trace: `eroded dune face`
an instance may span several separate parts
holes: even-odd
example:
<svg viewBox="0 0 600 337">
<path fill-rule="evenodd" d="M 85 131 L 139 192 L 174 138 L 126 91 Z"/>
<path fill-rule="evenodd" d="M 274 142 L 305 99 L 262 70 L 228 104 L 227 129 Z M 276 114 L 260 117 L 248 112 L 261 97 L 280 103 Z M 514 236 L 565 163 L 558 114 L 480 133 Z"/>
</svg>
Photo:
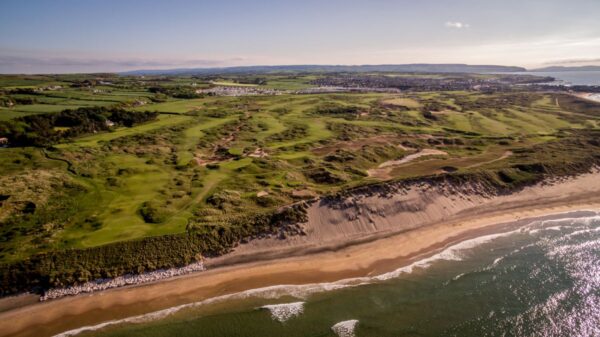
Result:
<svg viewBox="0 0 600 337">
<path fill-rule="evenodd" d="M 400 183 L 387 185 L 383 188 L 376 187 L 365 188 L 341 198 L 316 200 L 308 208 L 308 222 L 302 225 L 306 236 L 290 236 L 285 240 L 270 238 L 255 240 L 236 248 L 232 255 L 240 255 L 269 250 L 272 254 L 276 248 L 287 249 L 314 248 L 330 246 L 334 247 L 430 225 L 475 220 L 483 215 L 500 214 L 514 210 L 564 203 L 572 199 L 600 199 L 600 174 L 597 170 L 592 173 L 558 181 L 541 183 L 510 194 L 501 194 L 488 187 L 474 183 L 454 184 L 447 182 L 436 183 L 426 182 L 415 183 L 407 186 Z"/>
</svg>

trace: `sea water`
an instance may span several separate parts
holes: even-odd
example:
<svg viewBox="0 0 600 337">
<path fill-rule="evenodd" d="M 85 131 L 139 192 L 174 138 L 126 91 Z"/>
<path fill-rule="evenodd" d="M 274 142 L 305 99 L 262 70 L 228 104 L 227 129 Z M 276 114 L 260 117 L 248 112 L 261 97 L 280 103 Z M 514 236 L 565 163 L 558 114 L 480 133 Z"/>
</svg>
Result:
<svg viewBox="0 0 600 337">
<path fill-rule="evenodd" d="M 297 286 L 278 286 L 259 289 L 168 309 L 151 314 L 69 332 L 63 335 L 96 336 L 334 336 L 346 337 L 383 336 L 600 336 L 600 216 L 593 211 L 574 216 L 569 213 L 555 220 L 534 221 L 521 228 L 467 240 L 451 245 L 434 255 L 392 272 L 377 276 L 342 280 L 338 282 Z"/>
<path fill-rule="evenodd" d="M 600 86 L 600 71 L 559 71 L 557 72 L 519 72 L 514 74 L 520 74 L 540 76 L 547 76 L 555 78 L 555 81 L 551 84 L 562 85 L 579 85 Z"/>
</svg>

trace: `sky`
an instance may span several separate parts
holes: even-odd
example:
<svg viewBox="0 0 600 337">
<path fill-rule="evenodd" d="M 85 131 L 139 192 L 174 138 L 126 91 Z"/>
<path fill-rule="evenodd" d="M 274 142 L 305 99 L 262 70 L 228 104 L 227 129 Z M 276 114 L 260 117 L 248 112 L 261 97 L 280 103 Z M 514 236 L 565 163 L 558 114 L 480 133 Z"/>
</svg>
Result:
<svg viewBox="0 0 600 337">
<path fill-rule="evenodd" d="M 167 0 L 162 1 L 146 0 L 0 0 L 0 73 L 44 73 L 111 72 L 141 69 L 158 69 L 255 65 L 456 63 L 514 65 L 533 68 L 551 65 L 577 65 L 600 64 L 600 0 L 501 0 L 394 0 L 319 0 L 270 1 L 252 0 Z"/>
</svg>

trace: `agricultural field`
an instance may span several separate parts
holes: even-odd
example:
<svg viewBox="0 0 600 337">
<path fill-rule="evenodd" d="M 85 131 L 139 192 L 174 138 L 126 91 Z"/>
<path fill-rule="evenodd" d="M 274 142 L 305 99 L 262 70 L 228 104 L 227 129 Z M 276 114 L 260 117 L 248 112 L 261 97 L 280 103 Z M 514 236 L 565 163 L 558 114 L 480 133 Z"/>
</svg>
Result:
<svg viewBox="0 0 600 337">
<path fill-rule="evenodd" d="M 99 79 L 73 75 L 62 77 L 19 77 L 5 76 L 0 79 L 5 104 L 0 109 L 0 120 L 9 123 L 31 115 L 50 115 L 64 110 L 90 107 L 117 108 L 135 114 L 144 111 L 156 113 L 156 117 L 130 126 L 115 125 L 40 146 L 9 146 L 0 150 L 0 262 L 14 262 L 40 252 L 101 246 L 115 242 L 229 225 L 241 215 L 264 213 L 304 200 L 365 184 L 430 175 L 505 169 L 531 163 L 564 161 L 587 154 L 582 146 L 600 126 L 600 113 L 574 97 L 555 93 L 516 91 L 488 93 L 469 90 L 428 92 L 295 94 L 294 90 L 308 88 L 320 75 L 265 75 L 262 79 L 231 77 L 201 79 L 189 77 L 151 78 L 106 76 Z M 244 87 L 283 90 L 279 95 L 217 96 L 195 95 L 195 89 L 218 85 L 237 86 Z M 528 178 L 508 170 L 511 181 Z"/>
</svg>

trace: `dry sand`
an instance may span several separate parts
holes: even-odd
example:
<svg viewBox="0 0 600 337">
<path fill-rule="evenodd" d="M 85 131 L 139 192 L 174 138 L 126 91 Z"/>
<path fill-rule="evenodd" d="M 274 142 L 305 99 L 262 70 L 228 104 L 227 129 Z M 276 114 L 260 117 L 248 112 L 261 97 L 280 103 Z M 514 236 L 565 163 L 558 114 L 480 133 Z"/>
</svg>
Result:
<svg viewBox="0 0 600 337">
<path fill-rule="evenodd" d="M 578 97 L 598 103 L 600 103 L 600 94 L 598 93 L 575 93 L 574 95 Z"/>
<path fill-rule="evenodd" d="M 367 170 L 367 174 L 372 177 L 375 177 L 384 180 L 391 179 L 390 173 L 394 168 L 410 162 L 424 156 L 432 156 L 436 155 L 441 156 L 447 156 L 448 154 L 444 151 L 439 150 L 435 149 L 424 149 L 414 153 L 406 156 L 398 160 L 393 160 L 387 161 L 381 164 L 376 168 Z"/>
<path fill-rule="evenodd" d="M 306 226 L 307 235 L 286 240 L 267 239 L 252 241 L 226 256 L 206 261 L 214 269 L 151 284 L 115 289 L 93 294 L 28 305 L 0 313 L 0 336 L 47 336 L 86 325 L 147 313 L 181 304 L 245 290 L 279 284 L 298 284 L 333 281 L 353 277 L 378 274 L 394 270 L 428 254 L 432 254 L 450 244 L 468 238 L 524 224 L 531 218 L 575 210 L 600 210 L 600 173 L 596 172 L 550 184 L 540 184 L 511 195 L 493 196 L 465 193 L 449 193 L 444 186 L 414 186 L 408 189 L 399 188 L 391 193 L 366 193 L 350 196 L 338 203 L 318 202 L 309 207 L 309 221 Z"/>
</svg>

